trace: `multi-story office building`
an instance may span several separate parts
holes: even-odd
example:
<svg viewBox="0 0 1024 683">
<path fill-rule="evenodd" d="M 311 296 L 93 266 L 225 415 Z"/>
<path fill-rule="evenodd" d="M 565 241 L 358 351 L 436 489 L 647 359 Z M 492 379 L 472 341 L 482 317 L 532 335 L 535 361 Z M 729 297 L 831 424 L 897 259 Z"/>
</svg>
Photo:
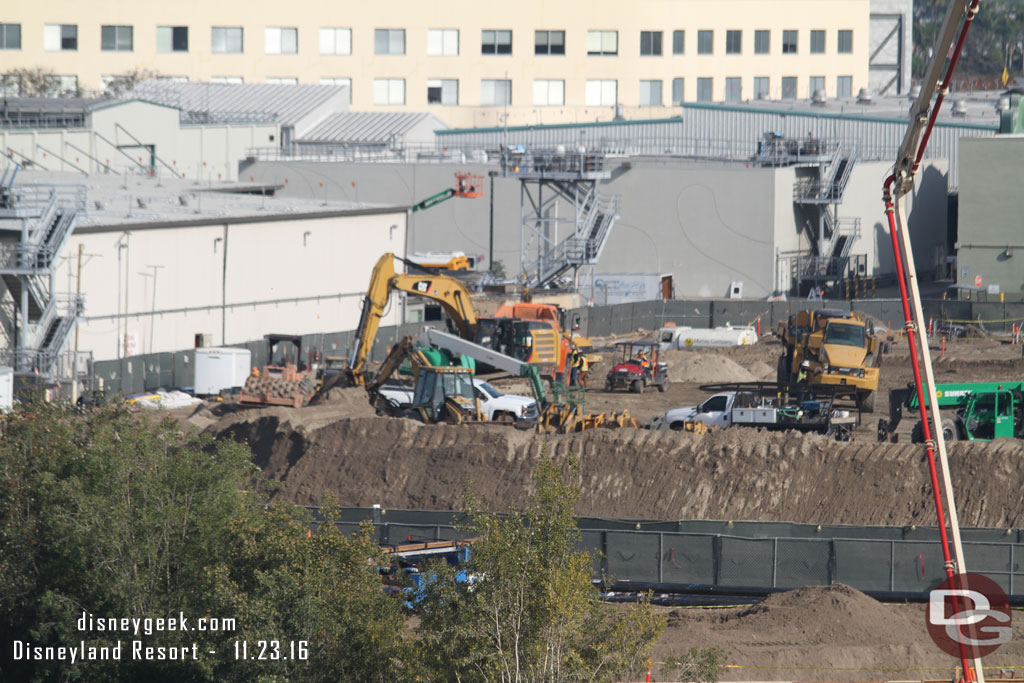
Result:
<svg viewBox="0 0 1024 683">
<path fill-rule="evenodd" d="M 543 0 L 525 0 L 509 5 L 461 2 L 442 4 L 410 1 L 341 5 L 323 0 L 305 0 L 295 3 L 182 0 L 168 3 L 116 0 L 92 0 L 88 2 L 9 0 L 0 6 L 0 74 L 43 67 L 67 90 L 99 91 L 120 74 L 143 71 L 169 78 L 222 82 L 326 83 L 351 85 L 351 105 L 355 110 L 431 111 L 454 127 L 609 119 L 619 104 L 628 117 L 664 117 L 680 101 L 737 102 L 759 99 L 807 99 L 820 89 L 828 99 L 850 97 L 869 84 L 871 0 L 640 0 L 630 3 L 601 0 L 554 3 Z M 15 92 L 19 85 L 9 78 L 7 92 Z"/>
</svg>

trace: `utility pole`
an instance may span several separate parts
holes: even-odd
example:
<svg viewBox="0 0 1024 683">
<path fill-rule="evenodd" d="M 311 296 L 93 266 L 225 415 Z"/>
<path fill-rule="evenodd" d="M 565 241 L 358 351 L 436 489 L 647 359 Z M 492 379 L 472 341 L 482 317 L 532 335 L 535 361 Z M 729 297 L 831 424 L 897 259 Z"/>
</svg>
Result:
<svg viewBox="0 0 1024 683">
<path fill-rule="evenodd" d="M 490 210 L 489 233 L 489 242 L 488 269 L 493 275 L 494 253 L 494 194 L 495 178 L 499 173 L 491 169 L 488 173 L 490 181 Z"/>
</svg>

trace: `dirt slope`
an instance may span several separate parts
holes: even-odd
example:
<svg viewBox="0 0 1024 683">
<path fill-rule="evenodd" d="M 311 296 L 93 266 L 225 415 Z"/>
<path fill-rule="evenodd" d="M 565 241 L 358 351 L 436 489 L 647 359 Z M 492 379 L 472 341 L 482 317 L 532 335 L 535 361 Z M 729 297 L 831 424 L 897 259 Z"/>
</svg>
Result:
<svg viewBox="0 0 1024 683">
<path fill-rule="evenodd" d="M 317 504 L 326 491 L 332 491 L 343 505 L 381 505 L 398 508 L 458 509 L 466 483 L 501 509 L 518 503 L 529 489 L 531 472 L 544 449 L 559 459 L 574 453 L 581 461 L 579 514 L 607 517 L 687 519 L 778 520 L 801 522 L 895 525 L 932 522 L 927 470 L 917 446 L 857 442 L 841 445 L 822 436 L 787 433 L 763 433 L 733 429 L 705 435 L 637 430 L 597 430 L 573 435 L 543 436 L 495 426 L 425 426 L 409 420 L 374 417 L 332 421 L 315 428 L 294 426 L 275 408 L 228 426 L 220 433 L 250 442 L 259 465 L 284 484 L 279 496 L 300 504 Z M 987 444 L 952 444 L 952 466 L 958 489 L 961 524 L 968 526 L 1024 526 L 1024 446 L 1012 440 Z"/>
<path fill-rule="evenodd" d="M 928 637 L 925 625 L 924 604 L 884 605 L 846 585 L 810 587 L 770 596 L 754 606 L 736 609 L 678 609 L 667 612 L 668 627 L 652 653 L 656 661 L 683 654 L 691 647 L 719 647 L 729 652 L 726 662 L 734 667 L 727 671 L 724 680 L 872 681 L 891 680 L 949 679 L 957 661 L 941 652 Z M 1024 652 L 1024 625 L 1014 612 L 1014 639 L 985 660 L 986 667 L 1019 663 Z M 661 676 L 661 667 L 655 669 L 655 680 L 670 680 Z"/>
</svg>

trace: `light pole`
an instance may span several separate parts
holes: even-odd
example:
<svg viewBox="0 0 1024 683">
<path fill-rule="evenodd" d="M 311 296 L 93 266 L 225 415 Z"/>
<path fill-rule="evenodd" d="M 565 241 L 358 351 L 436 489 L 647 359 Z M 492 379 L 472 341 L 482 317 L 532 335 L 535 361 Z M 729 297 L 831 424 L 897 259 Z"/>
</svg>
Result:
<svg viewBox="0 0 1024 683">
<path fill-rule="evenodd" d="M 489 235 L 488 271 L 493 273 L 494 253 L 494 192 L 495 178 L 499 173 L 491 169 L 488 173 L 490 181 L 490 210 Z"/>
<path fill-rule="evenodd" d="M 149 353 L 153 353 L 153 342 L 155 319 L 156 287 L 158 270 L 165 267 L 161 265 L 148 265 L 145 266 L 153 271 L 151 273 L 141 272 L 138 273 L 144 277 L 152 277 L 151 310 L 150 330 L 148 336 L 149 346 Z"/>
<path fill-rule="evenodd" d="M 121 235 L 116 244 L 118 259 L 118 275 L 117 304 L 117 358 L 121 360 L 123 346 L 121 320 L 121 307 L 122 269 L 122 251 L 127 250 L 130 233 L 126 232 Z M 125 333 L 127 329 L 127 290 L 125 293 Z"/>
</svg>

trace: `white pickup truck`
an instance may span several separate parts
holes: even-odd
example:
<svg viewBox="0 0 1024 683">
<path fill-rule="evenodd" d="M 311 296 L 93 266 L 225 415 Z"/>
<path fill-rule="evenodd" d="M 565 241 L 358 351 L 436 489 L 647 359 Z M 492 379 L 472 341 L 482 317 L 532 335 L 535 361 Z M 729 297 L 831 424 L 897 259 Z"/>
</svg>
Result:
<svg viewBox="0 0 1024 683">
<path fill-rule="evenodd" d="M 833 435 L 839 440 L 850 440 L 852 432 L 860 423 L 859 416 L 850 414 L 848 410 L 836 410 L 831 399 L 783 402 L 774 397 L 760 397 L 750 392 L 728 391 L 714 394 L 698 406 L 680 408 L 667 411 L 664 416 L 655 417 L 645 426 L 649 430 L 683 430 L 686 422 L 701 422 L 711 427 L 727 427 L 732 425 L 771 430 L 792 430 Z"/>
<path fill-rule="evenodd" d="M 504 394 L 482 379 L 473 378 L 474 391 L 481 404 L 481 408 L 488 421 L 507 421 L 524 425 L 533 424 L 539 418 L 539 411 L 536 401 L 532 398 L 518 395 Z M 379 393 L 388 403 L 391 410 L 398 411 L 412 405 L 414 391 L 413 387 L 397 385 L 391 385 L 380 388 Z"/>
<path fill-rule="evenodd" d="M 667 429 L 676 430 L 682 430 L 685 422 L 702 422 L 710 427 L 725 427 L 732 424 L 732 410 L 736 397 L 737 392 L 732 391 L 714 394 L 699 405 L 679 408 L 667 411 L 663 417 L 656 417 L 648 424 L 647 429 L 663 430 Z"/>
</svg>

